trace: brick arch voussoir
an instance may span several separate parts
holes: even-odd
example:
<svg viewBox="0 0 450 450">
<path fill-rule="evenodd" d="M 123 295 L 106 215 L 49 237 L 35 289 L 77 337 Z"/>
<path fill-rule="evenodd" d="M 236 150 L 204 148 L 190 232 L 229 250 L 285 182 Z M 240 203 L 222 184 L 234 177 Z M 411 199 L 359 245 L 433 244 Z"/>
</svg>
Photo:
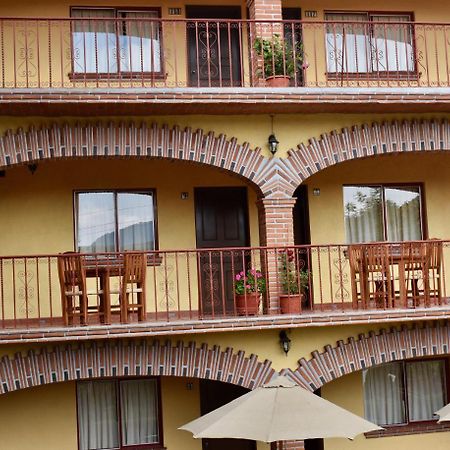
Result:
<svg viewBox="0 0 450 450">
<path fill-rule="evenodd" d="M 301 182 L 318 172 L 336 164 L 355 159 L 369 157 L 384 154 L 431 151 L 450 151 L 450 121 L 446 119 L 436 119 L 434 120 L 410 120 L 386 122 L 358 125 L 338 131 L 334 131 L 321 135 L 320 139 L 312 138 L 306 143 L 302 143 L 295 149 L 289 150 L 287 160 L 292 171 L 294 171 Z"/>
<path fill-rule="evenodd" d="M 279 178 L 271 169 L 270 160 L 263 155 L 260 148 L 251 149 L 248 142 L 240 144 L 236 138 L 205 131 L 201 129 L 194 131 L 190 128 L 172 127 L 155 124 L 149 125 L 145 123 L 138 124 L 132 123 L 89 124 L 55 124 L 39 128 L 20 129 L 16 131 L 8 130 L 0 139 L 0 170 L 19 164 L 28 164 L 44 160 L 75 158 L 163 158 L 207 165 L 231 172 L 253 184 L 262 195 L 266 196 L 275 187 L 276 192 L 284 189 L 276 187 L 279 180 L 285 180 L 286 176 Z M 284 164 L 278 172 L 284 169 Z"/>
<path fill-rule="evenodd" d="M 411 328 L 404 326 L 400 328 L 382 329 L 377 333 L 371 332 L 367 335 L 360 335 L 357 339 L 349 338 L 347 342 L 340 341 L 334 346 L 326 345 L 323 352 L 316 351 L 312 352 L 312 356 L 309 360 L 301 359 L 295 372 L 288 369 L 283 372 L 291 378 L 308 389 L 313 391 L 338 378 L 370 367 L 389 362 L 409 359 L 419 357 L 448 355 L 450 351 L 450 325 L 446 322 L 434 324 L 415 325 Z"/>
<path fill-rule="evenodd" d="M 187 344 L 179 343 L 175 345 L 169 342 L 163 344 L 158 341 L 150 342 L 145 340 L 140 342 L 128 342 L 106 343 L 100 346 L 95 343 L 88 345 L 56 347 L 52 349 L 31 350 L 26 354 L 17 353 L 14 357 L 5 356 L 0 361 L 0 395 L 10 392 L 37 386 L 68 381 L 109 377 L 132 376 L 171 376 L 207 379 L 221 381 L 253 389 L 270 380 L 275 373 L 269 360 L 260 361 L 256 355 L 246 356 L 243 351 L 234 352 L 231 347 L 223 351 L 217 346 L 210 348 L 205 344 L 198 346 L 194 343 Z"/>
</svg>

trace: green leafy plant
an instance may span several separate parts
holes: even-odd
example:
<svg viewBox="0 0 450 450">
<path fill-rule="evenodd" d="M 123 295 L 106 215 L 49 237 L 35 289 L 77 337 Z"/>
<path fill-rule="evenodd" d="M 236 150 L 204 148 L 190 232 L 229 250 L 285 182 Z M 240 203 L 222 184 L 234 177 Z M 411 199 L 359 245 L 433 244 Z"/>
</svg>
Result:
<svg viewBox="0 0 450 450">
<path fill-rule="evenodd" d="M 259 74 L 267 78 L 274 76 L 281 76 L 294 77 L 296 71 L 302 69 L 303 57 L 303 48 L 301 43 L 296 43 L 294 48 L 291 42 L 285 40 L 278 34 L 274 34 L 271 39 L 257 38 L 254 42 L 254 47 L 256 54 L 262 58 L 262 67 Z"/>
<path fill-rule="evenodd" d="M 280 253 L 278 258 L 279 262 L 279 275 L 281 287 L 284 294 L 291 295 L 298 295 L 299 293 L 303 293 L 308 289 L 309 283 L 309 272 L 305 270 L 297 270 L 295 260 L 295 255 L 293 249 L 286 249 Z"/>
<path fill-rule="evenodd" d="M 266 282 L 261 272 L 261 271 L 252 268 L 247 270 L 246 274 L 243 270 L 235 275 L 235 293 L 239 295 L 254 293 L 264 293 L 266 288 Z"/>
</svg>

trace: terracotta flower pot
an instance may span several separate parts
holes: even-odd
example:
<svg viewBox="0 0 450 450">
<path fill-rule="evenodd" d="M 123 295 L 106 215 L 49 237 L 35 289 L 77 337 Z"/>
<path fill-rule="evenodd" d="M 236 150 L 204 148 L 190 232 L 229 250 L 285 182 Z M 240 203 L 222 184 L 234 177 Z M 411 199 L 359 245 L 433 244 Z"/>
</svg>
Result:
<svg viewBox="0 0 450 450">
<path fill-rule="evenodd" d="M 261 296 L 260 293 L 249 293 L 245 295 L 240 294 L 236 294 L 236 310 L 238 315 L 257 315 L 259 311 L 260 300 Z"/>
<path fill-rule="evenodd" d="M 281 75 L 277 75 L 275 76 L 268 77 L 264 80 L 266 81 L 266 86 L 271 87 L 289 87 L 290 81 L 290 77 L 288 76 Z"/>
<path fill-rule="evenodd" d="M 282 314 L 300 314 L 301 310 L 301 303 L 302 305 L 304 294 L 298 294 L 296 295 L 280 295 L 280 308 Z"/>
</svg>

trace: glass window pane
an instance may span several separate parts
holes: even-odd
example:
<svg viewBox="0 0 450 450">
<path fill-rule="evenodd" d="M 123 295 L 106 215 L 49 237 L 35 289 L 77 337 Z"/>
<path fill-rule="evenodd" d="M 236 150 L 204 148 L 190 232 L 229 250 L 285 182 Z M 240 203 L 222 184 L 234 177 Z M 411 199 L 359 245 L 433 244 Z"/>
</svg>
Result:
<svg viewBox="0 0 450 450">
<path fill-rule="evenodd" d="M 435 418 L 434 413 L 445 405 L 445 361 L 421 361 L 406 364 L 409 417 L 410 421 L 420 421 L 431 420 Z"/>
<path fill-rule="evenodd" d="M 353 186 L 344 187 L 344 212 L 347 244 L 354 243 L 378 241 L 382 241 L 384 237 L 381 187 Z"/>
<path fill-rule="evenodd" d="M 79 435 L 79 446 L 80 450 L 89 450 L 110 449 L 119 447 L 118 429 L 118 423 L 115 382 L 111 381 L 97 381 L 93 382 L 80 382 L 77 386 L 77 403 Z"/>
<path fill-rule="evenodd" d="M 72 37 L 73 69 L 75 73 L 113 73 L 117 72 L 117 41 L 114 20 L 101 20 L 105 18 L 115 19 L 115 11 L 111 9 L 83 9 L 77 8 L 72 10 L 71 16 L 75 18 L 82 18 L 86 20 L 74 20 Z"/>
<path fill-rule="evenodd" d="M 152 250 L 155 248 L 154 243 L 154 218 L 153 197 L 151 193 L 118 193 L 118 213 L 119 233 L 120 251 L 129 250 Z"/>
<path fill-rule="evenodd" d="M 368 69 L 371 56 L 371 52 L 369 40 L 369 27 L 367 14 L 344 13 L 327 13 L 325 16 L 326 20 L 334 23 L 327 24 L 326 29 L 327 72 L 332 73 L 365 73 Z M 346 20 L 348 23 L 338 23 Z"/>
<path fill-rule="evenodd" d="M 124 20 L 119 38 L 120 44 L 120 63 L 122 72 L 161 72 L 160 25 L 158 21 L 146 20 L 134 20 L 137 19 L 158 19 L 158 11 L 149 11 L 147 12 L 120 12 L 120 16 L 128 20 Z"/>
<path fill-rule="evenodd" d="M 392 242 L 399 241 L 418 240 L 422 239 L 421 218 L 421 202 L 420 189 L 417 185 L 410 187 L 389 187 L 385 188 L 386 215 L 387 225 L 387 239 Z"/>
<path fill-rule="evenodd" d="M 77 229 L 77 245 L 78 251 L 85 253 L 90 253 L 114 251 L 116 239 L 115 231 L 114 194 L 106 192 L 91 192 L 89 193 L 78 193 L 78 200 Z"/>
<path fill-rule="evenodd" d="M 155 443 L 159 442 L 157 384 L 155 379 L 149 380 L 138 380 L 122 381 L 120 385 L 121 399 L 120 397 L 121 411 L 121 428 L 123 445 L 131 445 Z"/>
<path fill-rule="evenodd" d="M 364 406 L 366 419 L 380 425 L 385 425 L 405 423 L 405 409 L 404 392 L 403 367 L 401 363 L 389 363 L 363 371 Z"/>
<path fill-rule="evenodd" d="M 412 25 L 408 23 L 411 19 L 410 15 L 375 15 L 371 17 L 374 23 L 373 28 L 372 51 L 372 67 L 373 71 L 399 71 L 403 72 L 410 71 L 414 71 L 414 62 L 413 39 Z M 398 22 L 405 22 L 404 24 Z"/>
</svg>

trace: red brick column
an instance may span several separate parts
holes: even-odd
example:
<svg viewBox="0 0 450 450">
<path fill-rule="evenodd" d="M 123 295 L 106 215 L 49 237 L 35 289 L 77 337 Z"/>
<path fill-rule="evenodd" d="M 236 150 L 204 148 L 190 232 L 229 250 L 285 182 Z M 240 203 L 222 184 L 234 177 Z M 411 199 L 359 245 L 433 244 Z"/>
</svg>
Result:
<svg viewBox="0 0 450 450">
<path fill-rule="evenodd" d="M 271 20 L 282 20 L 282 4 L 281 0 L 248 0 L 247 4 L 249 12 L 249 19 L 254 20 L 262 21 Z"/>
<path fill-rule="evenodd" d="M 263 198 L 258 203 L 259 216 L 260 238 L 261 246 L 273 247 L 284 246 L 294 246 L 293 219 L 293 210 L 296 200 L 295 198 Z M 270 313 L 278 314 L 279 310 L 279 301 L 278 262 L 277 257 L 274 251 L 269 250 L 265 262 L 267 289 L 268 308 Z"/>
</svg>

